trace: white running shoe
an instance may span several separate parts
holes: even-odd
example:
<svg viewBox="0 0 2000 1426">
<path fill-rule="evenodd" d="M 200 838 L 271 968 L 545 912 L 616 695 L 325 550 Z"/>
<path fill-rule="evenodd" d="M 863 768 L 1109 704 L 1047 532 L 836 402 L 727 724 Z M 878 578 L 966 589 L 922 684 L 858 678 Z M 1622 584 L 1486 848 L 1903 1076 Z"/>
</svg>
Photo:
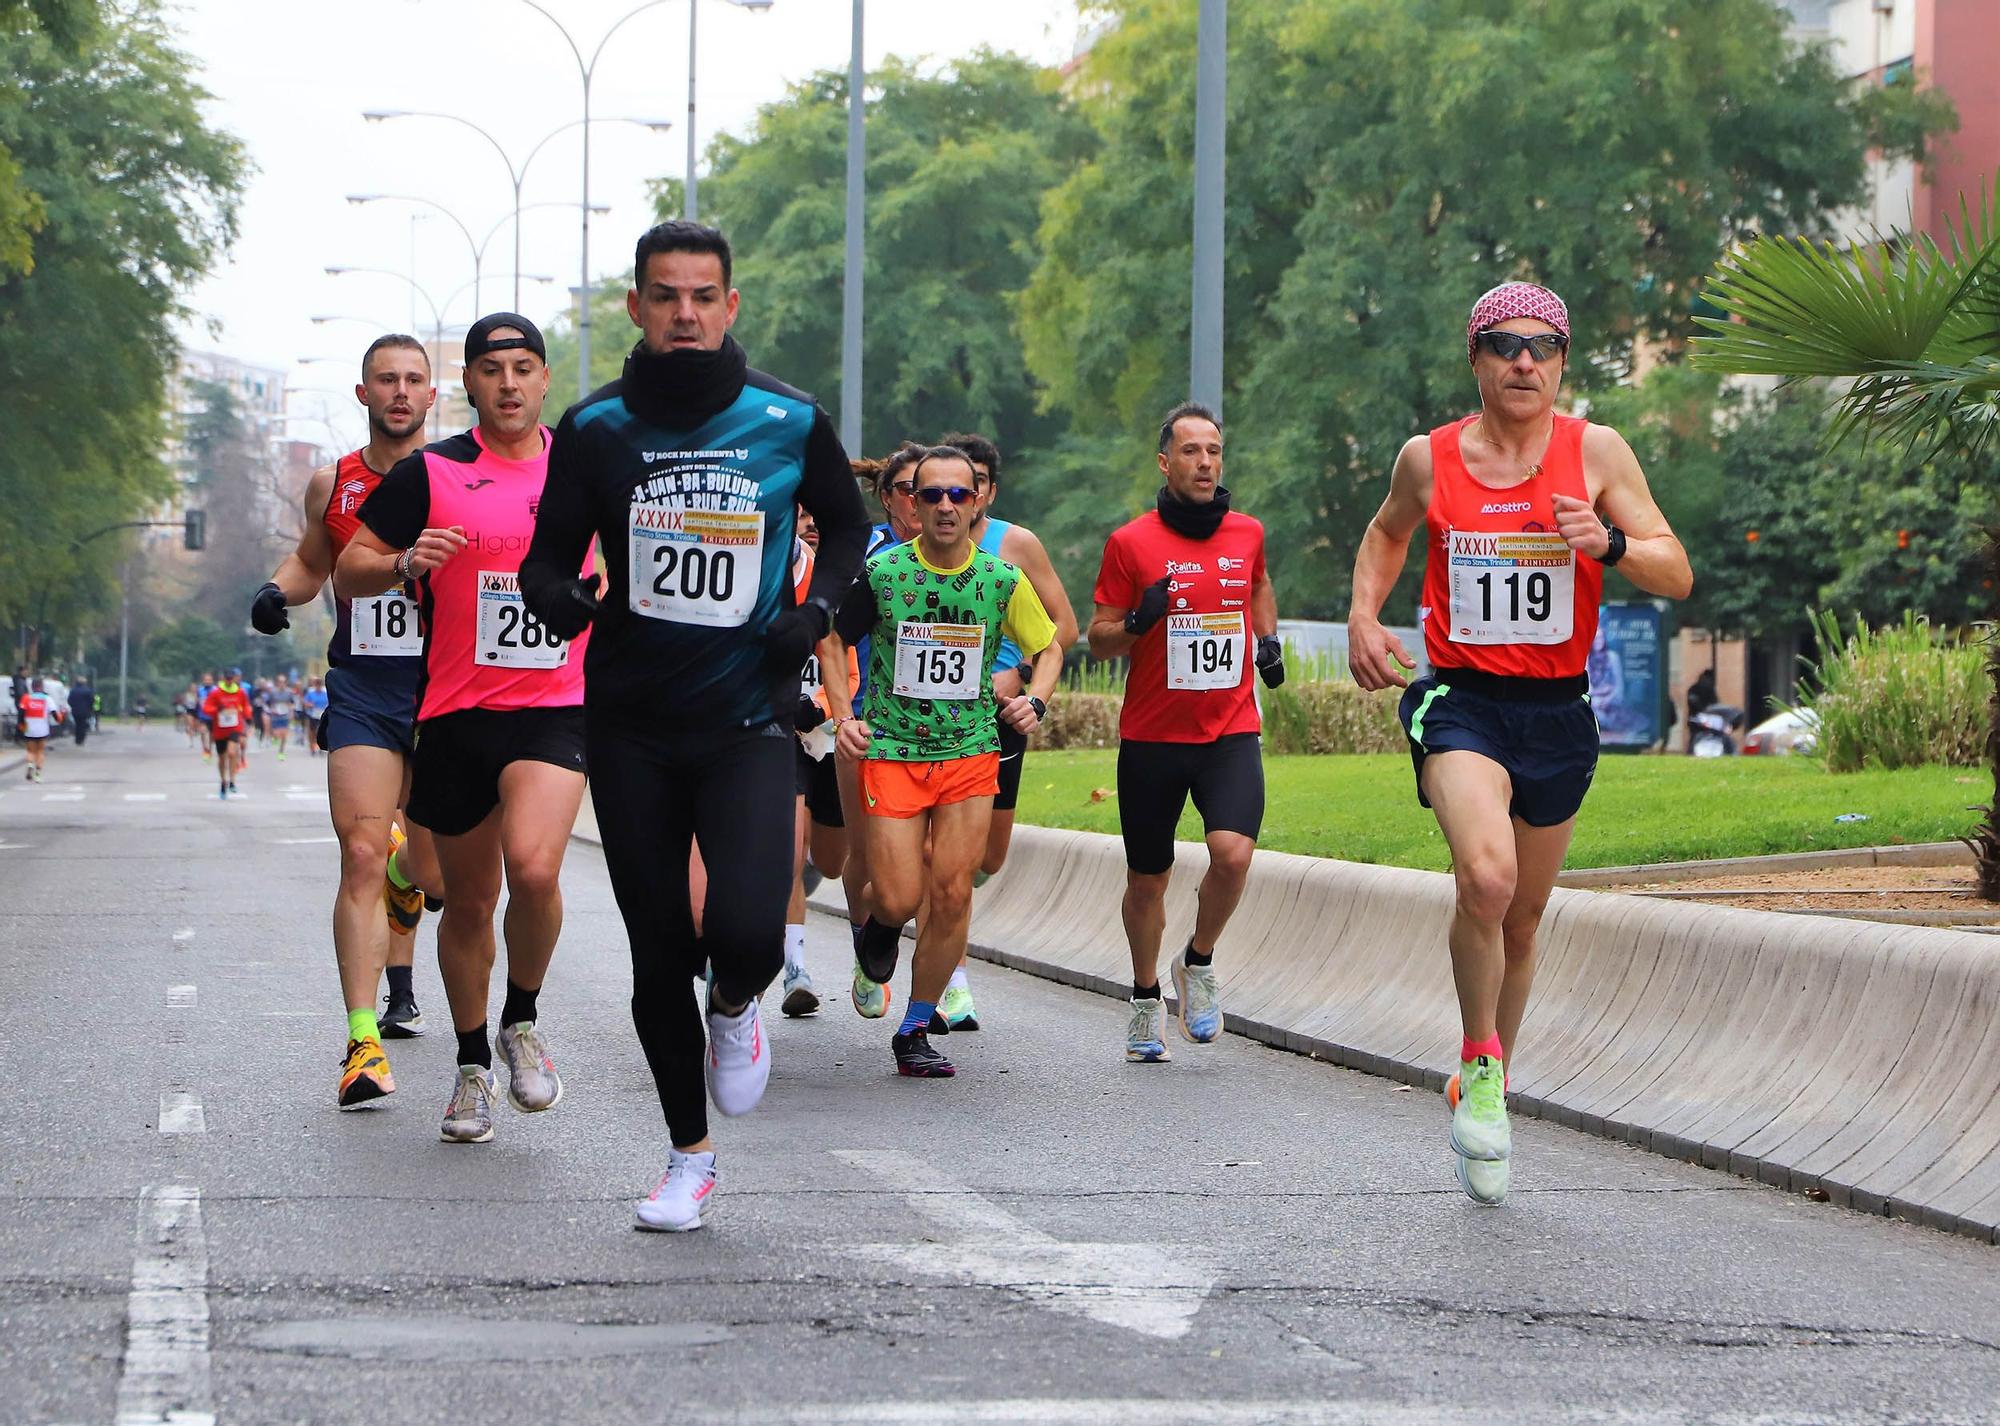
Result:
<svg viewBox="0 0 2000 1426">
<path fill-rule="evenodd" d="M 470 1143 L 486 1143 L 493 1138 L 492 1102 L 495 1090 L 495 1077 L 490 1069 L 472 1065 L 458 1066 L 458 1075 L 441 1124 L 441 1138 L 447 1142 Z"/>
<path fill-rule="evenodd" d="M 818 1014 L 821 1003 L 808 971 L 801 965 L 787 965 L 783 974 L 781 1010 L 786 1016 L 795 1018 Z"/>
<path fill-rule="evenodd" d="M 704 1226 L 704 1213 L 714 1212 L 716 1179 L 715 1156 L 712 1151 L 691 1154 L 670 1148 L 668 1169 L 651 1193 L 635 1205 L 635 1227 L 643 1231 L 682 1232 L 695 1230 Z"/>
<path fill-rule="evenodd" d="M 1498 1205 L 1504 1201 L 1510 1185 L 1510 1160 L 1487 1160 L 1471 1159 L 1461 1154 L 1454 1154 L 1458 1181 L 1461 1187 L 1473 1201 L 1486 1206 Z"/>
<path fill-rule="evenodd" d="M 1124 1055 L 1129 1062 L 1150 1063 L 1171 1060 L 1171 1055 L 1163 1039 L 1164 1008 L 1162 1000 L 1156 997 L 1148 1000 L 1132 1000 Z"/>
<path fill-rule="evenodd" d="M 525 1113 L 539 1112 L 553 1107 L 562 1097 L 563 1087 L 545 1043 L 533 1020 L 502 1027 L 494 1044 L 509 1074 L 508 1097 L 516 1109 Z"/>
<path fill-rule="evenodd" d="M 733 1016 L 721 1014 L 711 1006 L 708 1014 L 709 1048 L 707 1085 L 713 1102 L 719 1113 L 732 1117 L 747 1113 L 760 1102 L 768 1082 L 771 1062 L 771 1049 L 763 1030 L 758 1002 L 753 998 L 743 1011 Z"/>
</svg>

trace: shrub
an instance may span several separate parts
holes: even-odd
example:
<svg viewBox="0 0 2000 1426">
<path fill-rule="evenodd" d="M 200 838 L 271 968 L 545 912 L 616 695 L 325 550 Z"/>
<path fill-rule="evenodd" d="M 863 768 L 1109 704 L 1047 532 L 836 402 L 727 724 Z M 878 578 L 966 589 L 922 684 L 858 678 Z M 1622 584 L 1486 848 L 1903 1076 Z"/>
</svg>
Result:
<svg viewBox="0 0 2000 1426">
<path fill-rule="evenodd" d="M 1122 700 L 1118 695 L 1106 693 L 1071 692 L 1059 690 L 1050 703 L 1047 719 L 1033 737 L 1033 746 L 1050 749 L 1115 747 L 1118 742 L 1118 721 Z"/>
<path fill-rule="evenodd" d="M 1366 753 L 1403 751 L 1407 744 L 1396 714 L 1394 692 L 1366 693 L 1351 683 L 1288 683 L 1276 690 L 1263 690 L 1262 699 L 1266 751 L 1277 753 Z M 1036 736 L 1035 746 L 1053 749 L 1116 747 L 1121 698 L 1114 694 L 1063 691 L 1052 701 L 1048 719 Z"/>
<path fill-rule="evenodd" d="M 1808 663 L 1798 706 L 1818 717 L 1818 754 L 1831 772 L 1855 771 L 1870 765 L 1891 769 L 1929 764 L 1977 766 L 1986 737 L 1986 696 L 1980 647 L 1934 631 L 1928 621 L 1907 612 L 1901 623 L 1872 631 L 1857 617 L 1852 635 L 1844 636 L 1835 615 L 1814 611 L 1811 615 L 1824 652 L 1818 664 Z"/>
</svg>

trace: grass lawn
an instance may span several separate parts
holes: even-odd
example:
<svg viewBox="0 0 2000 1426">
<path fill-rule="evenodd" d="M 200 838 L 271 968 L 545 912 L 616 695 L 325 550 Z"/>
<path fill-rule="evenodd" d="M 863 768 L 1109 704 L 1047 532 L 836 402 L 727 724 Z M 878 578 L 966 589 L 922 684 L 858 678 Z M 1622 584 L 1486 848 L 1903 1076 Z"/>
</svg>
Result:
<svg viewBox="0 0 2000 1426">
<path fill-rule="evenodd" d="M 1602 758 L 1566 864 L 1573 868 L 1948 840 L 1970 831 L 1978 815 L 1964 809 L 1984 795 L 1975 770 L 1938 767 L 1834 775 L 1810 760 L 1796 757 L 1697 759 L 1674 756 L 1607 756 Z M 1446 847 L 1430 813 L 1418 805 L 1407 755 L 1266 756 L 1267 809 L 1261 846 L 1283 851 L 1434 870 L 1446 869 Z M 1036 751 L 1028 757 L 1018 815 L 1023 822 L 1111 833 L 1118 831 L 1114 751 Z M 1201 826 L 1190 804 L 1179 827 L 1180 838 L 1198 841 Z M 1836 823 L 1836 815 L 1864 812 L 1866 822 Z M 1108 794 L 1100 803 L 1090 801 L 1096 788 Z"/>
</svg>

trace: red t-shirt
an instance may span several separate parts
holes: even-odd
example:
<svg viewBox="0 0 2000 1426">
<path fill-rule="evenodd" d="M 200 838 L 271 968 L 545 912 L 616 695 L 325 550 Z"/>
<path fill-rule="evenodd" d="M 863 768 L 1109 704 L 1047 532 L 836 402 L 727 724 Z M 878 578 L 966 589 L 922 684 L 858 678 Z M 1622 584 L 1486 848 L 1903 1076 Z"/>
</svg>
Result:
<svg viewBox="0 0 2000 1426">
<path fill-rule="evenodd" d="M 218 684 L 207 696 L 203 705 L 203 712 L 208 715 L 214 735 L 225 738 L 240 735 L 250 720 L 252 712 L 250 700 L 247 693 L 240 684 L 228 686 Z"/>
<path fill-rule="evenodd" d="M 1120 721 L 1120 739 L 1180 743 L 1209 742 L 1226 735 L 1261 731 L 1253 677 L 1255 638 L 1250 626 L 1251 591 L 1265 576 L 1263 526 L 1256 519 L 1231 511 L 1209 539 L 1195 539 L 1175 533 L 1153 510 L 1114 531 L 1107 542 L 1094 591 L 1095 602 L 1113 608 L 1136 609 L 1144 590 L 1164 575 L 1171 577 L 1167 617 L 1134 642 Z"/>
</svg>

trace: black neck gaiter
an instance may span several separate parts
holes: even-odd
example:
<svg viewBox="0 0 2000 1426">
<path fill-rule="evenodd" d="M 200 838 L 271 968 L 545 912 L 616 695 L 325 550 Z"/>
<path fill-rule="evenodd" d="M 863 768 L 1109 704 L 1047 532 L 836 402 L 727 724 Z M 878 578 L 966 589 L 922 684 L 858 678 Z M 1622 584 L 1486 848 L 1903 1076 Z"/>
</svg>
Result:
<svg viewBox="0 0 2000 1426">
<path fill-rule="evenodd" d="M 1230 496 L 1227 488 L 1217 485 L 1212 501 L 1202 503 L 1187 502 L 1176 498 L 1164 484 L 1157 496 L 1157 509 L 1161 519 L 1170 529 L 1188 538 L 1204 540 L 1213 535 L 1229 512 Z"/>
<path fill-rule="evenodd" d="M 733 336 L 726 335 L 718 350 L 675 349 L 660 353 L 648 349 L 642 344 L 635 346 L 624 364 L 623 397 L 634 413 L 650 423 L 672 429 L 687 429 L 701 424 L 731 405 L 739 397 L 746 380 L 747 356 Z"/>
</svg>

